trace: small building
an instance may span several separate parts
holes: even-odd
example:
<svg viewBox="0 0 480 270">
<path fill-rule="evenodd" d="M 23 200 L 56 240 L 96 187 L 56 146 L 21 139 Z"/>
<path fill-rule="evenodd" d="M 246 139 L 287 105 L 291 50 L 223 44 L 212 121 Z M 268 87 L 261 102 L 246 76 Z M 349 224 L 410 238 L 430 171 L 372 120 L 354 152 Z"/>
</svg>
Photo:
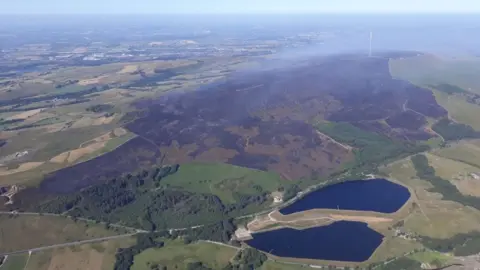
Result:
<svg viewBox="0 0 480 270">
<path fill-rule="evenodd" d="M 282 203 L 283 201 L 283 193 L 278 191 L 272 193 L 273 200 L 275 204 Z"/>
<path fill-rule="evenodd" d="M 239 241 L 252 239 L 251 233 L 245 227 L 241 226 L 239 226 L 235 232 L 235 236 L 236 240 L 240 240 Z"/>
</svg>

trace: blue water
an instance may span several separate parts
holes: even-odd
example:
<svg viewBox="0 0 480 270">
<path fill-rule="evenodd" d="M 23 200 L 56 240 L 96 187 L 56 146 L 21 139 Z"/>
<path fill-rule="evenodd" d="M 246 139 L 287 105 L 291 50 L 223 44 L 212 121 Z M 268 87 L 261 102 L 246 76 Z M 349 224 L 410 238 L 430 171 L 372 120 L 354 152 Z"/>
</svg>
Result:
<svg viewBox="0 0 480 270">
<path fill-rule="evenodd" d="M 327 226 L 318 227 L 302 230 L 298 230 L 287 228 L 260 233 L 253 234 L 253 239 L 245 242 L 256 249 L 278 256 L 285 257 L 311 259 L 359 262 L 367 260 L 381 243 L 383 239 L 383 235 L 369 228 L 366 223 L 343 221 L 339 221 Z"/>
<path fill-rule="evenodd" d="M 393 213 L 403 206 L 410 196 L 410 192 L 405 187 L 384 179 L 374 179 L 365 181 L 361 180 L 346 182 L 328 186 L 308 194 L 303 198 L 280 210 L 281 213 L 285 215 L 312 209 L 334 209 L 347 210 L 370 211 L 385 213 Z"/>
</svg>

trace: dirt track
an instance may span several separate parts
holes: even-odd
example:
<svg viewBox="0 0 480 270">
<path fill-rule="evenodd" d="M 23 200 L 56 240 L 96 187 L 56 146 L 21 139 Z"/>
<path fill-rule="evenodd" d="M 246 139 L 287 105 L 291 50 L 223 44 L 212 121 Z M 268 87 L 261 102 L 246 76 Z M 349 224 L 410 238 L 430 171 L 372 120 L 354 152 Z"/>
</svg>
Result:
<svg viewBox="0 0 480 270">
<path fill-rule="evenodd" d="M 278 211 L 271 211 L 268 215 L 257 218 L 248 224 L 247 228 L 252 231 L 258 231 L 274 225 L 293 227 L 306 227 L 328 225 L 332 222 L 341 221 L 349 221 L 364 222 L 369 224 L 393 222 L 394 218 L 365 215 L 354 215 L 346 214 L 324 213 L 320 213 L 316 211 L 307 211 L 290 215 L 283 215 Z"/>
</svg>

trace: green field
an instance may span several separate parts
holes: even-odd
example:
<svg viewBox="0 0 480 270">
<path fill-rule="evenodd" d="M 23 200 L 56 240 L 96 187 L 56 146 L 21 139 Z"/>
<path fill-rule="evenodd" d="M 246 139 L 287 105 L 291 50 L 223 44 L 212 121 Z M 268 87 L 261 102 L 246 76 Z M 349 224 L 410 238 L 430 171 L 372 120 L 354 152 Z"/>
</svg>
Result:
<svg viewBox="0 0 480 270">
<path fill-rule="evenodd" d="M 471 102 L 467 102 L 467 96 L 472 96 L 472 93 L 480 94 L 480 82 L 477 77 L 480 71 L 480 58 L 460 59 L 454 59 L 442 58 L 430 55 L 419 56 L 401 59 L 390 60 L 390 71 L 392 76 L 407 80 L 422 87 L 429 88 L 433 93 L 438 103 L 443 107 L 448 110 L 449 116 L 458 122 L 469 125 L 476 130 L 480 130 L 480 118 L 476 116 L 480 115 L 480 106 Z"/>
<path fill-rule="evenodd" d="M 161 185 L 193 192 L 212 194 L 218 196 L 224 203 L 236 203 L 236 194 L 258 195 L 264 192 L 269 193 L 276 190 L 282 186 L 287 186 L 290 184 L 274 173 L 261 171 L 225 164 L 200 164 L 197 163 L 193 164 L 181 165 L 178 172 L 161 180 Z"/>
<path fill-rule="evenodd" d="M 9 256 L 8 257 L 6 261 L 0 268 L 0 270 L 24 270 L 25 267 L 27 262 L 28 256 L 28 254 L 21 254 L 17 255 L 13 255 Z"/>
<path fill-rule="evenodd" d="M 107 142 L 103 148 L 95 152 L 84 156 L 77 160 L 75 163 L 81 163 L 105 154 L 117 148 L 130 140 L 136 136 L 134 133 L 128 132 L 128 133 L 119 137 L 115 137 L 111 139 Z"/>
<path fill-rule="evenodd" d="M 62 248 L 56 248 L 32 253 L 27 266 L 19 269 L 24 270 L 82 270 L 86 269 L 95 270 L 112 270 L 115 262 L 115 255 L 118 251 L 119 248 L 125 248 L 134 244 L 134 238 L 130 238 L 123 238 L 89 244 L 80 245 Z"/>
<path fill-rule="evenodd" d="M 155 264 L 162 265 L 167 267 L 167 269 L 186 269 L 187 264 L 191 262 L 201 262 L 205 265 L 213 269 L 221 269 L 226 266 L 236 253 L 236 249 L 210 243 L 203 242 L 199 242 L 187 245 L 183 244 L 183 242 L 178 240 L 174 240 L 172 241 L 166 241 L 164 247 L 160 249 L 148 249 L 135 256 L 134 260 L 134 264 L 131 269 L 134 270 L 151 270 L 150 265 Z"/>
<path fill-rule="evenodd" d="M 350 165 L 353 167 L 356 166 L 360 166 L 373 168 L 391 159 L 396 159 L 403 155 L 408 155 L 417 152 L 427 150 L 428 146 L 426 145 L 412 145 L 399 141 L 393 140 L 383 135 L 363 130 L 349 123 L 336 123 L 330 122 L 328 123 L 320 123 L 315 126 L 319 131 L 329 136 L 339 142 L 354 147 L 355 159 L 355 163 Z"/>
<path fill-rule="evenodd" d="M 440 149 L 434 151 L 434 154 L 440 156 L 448 158 L 453 160 L 460 161 L 473 166 L 480 168 L 480 146 L 478 140 L 472 140 L 470 141 L 463 141 L 453 144 L 449 147 Z"/>
<path fill-rule="evenodd" d="M 419 85 L 437 85 L 447 83 L 457 86 L 474 93 L 480 93 L 480 80 L 478 80 L 478 74 L 480 74 L 480 58 L 456 59 L 442 58 L 431 55 L 423 55 L 423 56 L 395 59 L 390 60 L 390 71 L 393 77 L 395 77 L 407 80 Z"/>
<path fill-rule="evenodd" d="M 3 213 L 0 217 L 0 252 L 9 252 L 23 250 L 56 244 L 72 242 L 76 241 L 120 234 L 125 232 L 116 232 L 112 230 L 106 230 L 103 225 L 96 224 L 79 221 L 74 222 L 70 218 L 50 216 L 11 216 Z"/>
<path fill-rule="evenodd" d="M 438 103 L 443 107 L 448 110 L 450 117 L 458 122 L 469 125 L 479 132 L 480 128 L 480 117 L 478 117 L 480 114 L 480 105 L 474 104 L 467 102 L 465 96 L 461 95 L 449 95 L 445 93 L 441 92 L 437 90 L 432 90 Z"/>
<path fill-rule="evenodd" d="M 47 250 L 43 251 L 32 253 L 27 266 L 24 270 L 48 270 L 49 268 L 52 255 L 53 251 L 51 250 Z"/>
<path fill-rule="evenodd" d="M 415 253 L 409 256 L 409 258 L 410 258 L 417 261 L 421 263 L 427 263 L 432 264 L 438 267 L 439 267 L 446 264 L 451 258 L 449 255 L 434 251 L 423 251 L 421 252 Z"/>
<path fill-rule="evenodd" d="M 308 269 L 312 269 L 314 268 L 306 267 L 301 265 L 295 264 L 290 264 L 272 261 L 266 261 L 262 266 L 260 269 L 261 270 L 297 270 L 304 269 L 302 270 Z"/>
<path fill-rule="evenodd" d="M 78 148 L 82 142 L 88 141 L 108 132 L 114 128 L 110 125 L 104 125 L 102 126 L 93 126 L 73 129 L 51 133 L 43 133 L 36 131 L 32 131 L 24 132 L 14 138 L 11 139 L 11 142 L 2 148 L 2 156 L 7 155 L 26 150 L 29 150 L 33 153 L 29 156 L 31 161 L 46 161 L 57 155 L 66 151 Z"/>
<path fill-rule="evenodd" d="M 385 173 L 390 178 L 398 181 L 408 186 L 414 191 L 414 195 L 413 199 L 417 207 L 411 211 L 409 217 L 405 219 L 403 228 L 407 231 L 418 235 L 444 239 L 452 237 L 459 233 L 466 233 L 478 229 L 480 222 L 480 211 L 473 208 L 464 206 L 459 203 L 442 199 L 442 195 L 429 191 L 433 187 L 431 183 L 423 179 L 419 179 L 416 171 L 410 159 L 408 158 L 391 164 L 381 169 L 381 172 Z"/>
</svg>

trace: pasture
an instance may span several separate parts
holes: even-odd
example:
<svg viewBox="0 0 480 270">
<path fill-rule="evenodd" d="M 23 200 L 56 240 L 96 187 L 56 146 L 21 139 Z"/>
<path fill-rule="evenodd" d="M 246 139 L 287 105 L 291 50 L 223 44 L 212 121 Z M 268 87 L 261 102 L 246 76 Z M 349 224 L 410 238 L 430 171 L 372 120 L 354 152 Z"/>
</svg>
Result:
<svg viewBox="0 0 480 270">
<path fill-rule="evenodd" d="M 395 77 L 407 80 L 419 85 L 433 85 L 445 83 L 450 83 L 477 94 L 480 94 L 480 82 L 478 79 L 478 75 L 480 72 L 480 58 L 462 58 L 458 59 L 448 58 L 443 58 L 438 56 L 428 55 L 424 55 L 411 57 L 392 59 L 389 64 L 391 75 Z"/>
<path fill-rule="evenodd" d="M 444 265 L 452 259 L 452 257 L 448 254 L 446 254 L 434 251 L 424 251 L 420 252 L 414 253 L 408 257 L 415 260 L 421 263 L 426 263 L 440 267 Z"/>
<path fill-rule="evenodd" d="M 260 269 L 261 270 L 300 270 L 311 269 L 306 267 L 301 264 L 292 264 L 279 262 L 271 260 L 269 260 L 265 262 L 264 263 Z"/>
<path fill-rule="evenodd" d="M 132 270 L 151 270 L 150 266 L 156 264 L 165 266 L 169 269 L 186 269 L 188 263 L 195 262 L 201 262 L 205 265 L 213 269 L 223 269 L 238 251 L 236 249 L 206 242 L 198 242 L 186 245 L 179 240 L 174 240 L 172 241 L 166 241 L 165 246 L 159 249 L 148 249 L 135 256 Z"/>
<path fill-rule="evenodd" d="M 480 131 L 480 118 L 477 116 L 480 115 L 480 105 L 469 102 L 466 101 L 466 96 L 461 94 L 449 95 L 443 92 L 433 89 L 432 90 L 438 103 L 443 107 L 448 110 L 449 116 L 458 122 L 469 125 L 475 129 L 475 130 Z"/>
<path fill-rule="evenodd" d="M 62 248 L 56 248 L 32 253 L 27 265 L 20 270 L 82 270 L 86 269 L 93 270 L 112 270 L 115 262 L 115 255 L 119 248 L 127 248 L 135 243 L 134 237 L 111 240 L 97 243 L 79 245 Z"/>
<path fill-rule="evenodd" d="M 135 137 L 135 135 L 120 128 L 111 129 L 111 125 L 105 126 L 96 126 L 62 131 L 37 135 L 33 131 L 21 134 L 16 139 L 11 139 L 9 144 L 5 146 L 6 154 L 11 153 L 5 157 L 13 156 L 19 152 L 28 151 L 28 154 L 20 159 L 12 161 L 15 166 L 10 168 L 0 167 L 0 185 L 7 185 L 18 184 L 35 185 L 47 174 L 53 171 L 89 160 L 96 157 L 107 153 Z M 34 162 L 22 162 L 22 161 L 30 160 Z M 35 136 L 35 140 L 31 139 Z"/>
<path fill-rule="evenodd" d="M 462 205 L 457 202 L 442 200 L 442 194 L 434 193 L 428 191 L 432 186 L 428 181 L 420 179 L 416 176 L 416 171 L 409 159 L 404 159 L 393 163 L 381 169 L 382 172 L 388 174 L 390 178 L 405 184 L 413 190 L 412 199 L 415 206 L 410 213 L 404 220 L 403 230 L 419 235 L 445 239 L 460 233 L 466 233 L 474 230 L 478 230 L 478 226 L 480 223 L 480 211 L 473 208 Z"/>
<path fill-rule="evenodd" d="M 285 187 L 291 184 L 274 173 L 245 168 L 227 164 L 211 164 L 194 163 L 181 165 L 177 173 L 168 176 L 160 182 L 162 186 L 167 186 L 193 192 L 203 193 L 216 195 L 225 203 L 235 203 L 237 199 L 236 194 L 258 195 L 264 192 L 270 193 L 277 190 L 281 187 Z"/>
<path fill-rule="evenodd" d="M 445 148 L 437 149 L 433 151 L 433 154 L 450 159 L 461 162 L 480 168 L 480 140 L 466 140 L 454 143 Z"/>
<path fill-rule="evenodd" d="M 12 255 L 8 256 L 8 257 L 4 263 L 0 268 L 0 270 L 24 270 L 27 262 L 28 256 L 28 254 L 19 254 L 17 255 Z"/>
<path fill-rule="evenodd" d="M 479 179 L 474 178 L 479 176 L 476 174 L 480 175 L 480 168 L 458 161 L 453 160 L 443 157 L 429 154 L 425 156 L 427 156 L 429 163 L 436 171 L 436 175 L 441 177 L 453 183 L 460 192 L 465 195 L 480 196 L 480 183 Z"/>
<path fill-rule="evenodd" d="M 0 252 L 8 252 L 25 250 L 33 248 L 96 238 L 116 235 L 121 234 L 124 230 L 117 232 L 105 229 L 103 225 L 91 223 L 83 221 L 74 221 L 69 218 L 52 216 L 30 216 L 22 215 L 14 216 L 7 214 L 0 214 Z"/>
</svg>

